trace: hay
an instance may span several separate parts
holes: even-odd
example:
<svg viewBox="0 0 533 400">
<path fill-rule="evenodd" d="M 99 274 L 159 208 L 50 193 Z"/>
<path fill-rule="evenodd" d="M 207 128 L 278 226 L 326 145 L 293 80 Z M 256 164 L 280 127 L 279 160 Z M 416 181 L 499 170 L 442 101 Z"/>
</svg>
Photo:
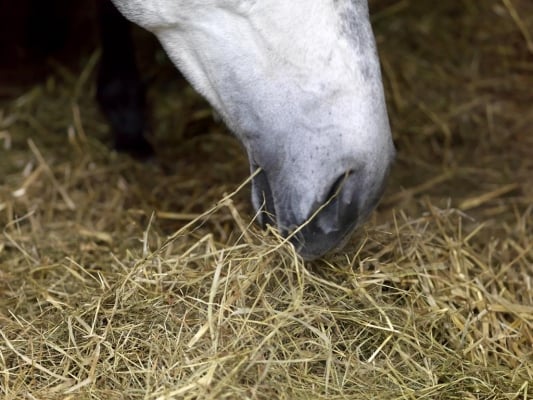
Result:
<svg viewBox="0 0 533 400">
<path fill-rule="evenodd" d="M 248 174 L 247 161 L 238 143 L 210 118 L 209 108 L 189 90 L 168 83 L 168 71 L 153 83 L 155 139 L 159 163 L 142 164 L 106 149 L 107 128 L 93 101 L 94 55 L 80 72 L 60 65 L 49 79 L 11 100 L 3 100 L 0 110 L 0 226 L 0 394 L 5 399 L 143 398 L 152 399 L 306 399 L 533 399 L 533 144 L 533 58 L 530 39 L 533 32 L 533 5 L 528 0 L 415 2 L 375 1 L 375 24 L 399 155 L 385 200 L 365 228 L 354 237 L 344 252 L 305 264 L 275 232 L 260 232 L 253 223 L 247 184 L 235 193 Z"/>
</svg>

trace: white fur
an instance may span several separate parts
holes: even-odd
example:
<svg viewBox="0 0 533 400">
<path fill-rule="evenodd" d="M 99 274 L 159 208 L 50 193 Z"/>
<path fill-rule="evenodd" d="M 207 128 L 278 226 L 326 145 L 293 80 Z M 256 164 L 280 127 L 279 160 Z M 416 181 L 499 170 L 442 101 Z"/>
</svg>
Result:
<svg viewBox="0 0 533 400">
<path fill-rule="evenodd" d="M 297 220 L 304 221 L 323 200 L 334 181 L 347 170 L 364 171 L 361 193 L 376 191 L 381 185 L 394 153 L 384 99 L 378 60 L 369 21 L 366 0 L 112 0 L 122 13 L 134 22 L 153 32 L 159 39 L 173 61 L 196 89 L 206 97 L 247 149 L 252 165 L 262 167 L 266 172 L 277 204 L 289 204 Z M 346 30 L 343 13 L 352 9 L 352 32 Z M 361 202 L 369 208 L 373 207 L 369 200 Z M 260 200 L 256 195 L 253 202 L 259 207 Z"/>
</svg>

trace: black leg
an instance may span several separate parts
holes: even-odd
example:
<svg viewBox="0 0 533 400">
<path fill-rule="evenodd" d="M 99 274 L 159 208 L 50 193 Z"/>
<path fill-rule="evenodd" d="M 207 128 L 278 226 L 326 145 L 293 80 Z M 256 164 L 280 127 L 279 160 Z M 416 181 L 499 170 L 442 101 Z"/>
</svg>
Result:
<svg viewBox="0 0 533 400">
<path fill-rule="evenodd" d="M 144 136 L 146 127 L 145 114 L 145 89 L 140 77 L 135 58 L 135 54 L 130 31 L 130 23 L 123 17 L 109 0 L 99 0 L 102 54 L 99 75 L 97 85 L 97 99 L 103 112 L 107 118 L 113 131 L 115 148 L 120 151 L 124 151 L 139 157 L 147 157 L 153 153 L 152 147 Z"/>
</svg>

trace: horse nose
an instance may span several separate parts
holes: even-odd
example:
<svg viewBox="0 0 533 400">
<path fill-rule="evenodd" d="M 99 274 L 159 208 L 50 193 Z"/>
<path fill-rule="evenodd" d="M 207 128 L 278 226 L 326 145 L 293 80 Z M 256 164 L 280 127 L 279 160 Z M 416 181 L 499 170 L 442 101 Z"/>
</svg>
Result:
<svg viewBox="0 0 533 400">
<path fill-rule="evenodd" d="M 342 247 L 349 238 L 350 234 L 357 228 L 375 206 L 380 196 L 368 193 L 360 175 L 353 171 L 348 171 L 335 180 L 324 200 L 294 234 L 292 241 L 300 254 L 305 259 L 314 259 L 333 249 Z"/>
<path fill-rule="evenodd" d="M 364 220 L 377 204 L 383 190 L 384 182 L 375 182 L 369 183 L 363 172 L 349 170 L 336 179 L 331 185 L 325 196 L 316 202 L 307 216 L 302 219 L 293 210 L 297 208 L 296 204 L 290 204 L 298 201 L 298 196 L 285 196 L 282 201 L 274 195 L 265 173 L 261 173 L 256 176 L 253 182 L 256 208 L 262 210 L 259 214 L 259 222 L 263 227 L 267 224 L 276 225 L 283 236 L 291 236 L 291 241 L 300 255 L 306 260 L 310 260 L 320 257 L 329 251 L 343 246 L 352 233 Z"/>
</svg>

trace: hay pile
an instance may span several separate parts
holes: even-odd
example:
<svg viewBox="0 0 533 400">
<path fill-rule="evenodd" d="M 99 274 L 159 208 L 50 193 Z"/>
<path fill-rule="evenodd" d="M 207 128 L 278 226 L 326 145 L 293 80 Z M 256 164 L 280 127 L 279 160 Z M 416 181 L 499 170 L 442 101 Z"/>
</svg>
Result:
<svg viewBox="0 0 533 400">
<path fill-rule="evenodd" d="M 375 24 L 399 155 L 385 200 L 366 227 L 354 237 L 343 253 L 305 264 L 274 232 L 262 232 L 253 225 L 248 185 L 241 186 L 248 174 L 247 160 L 237 142 L 211 120 L 209 109 L 198 97 L 162 72 L 151 86 L 158 162 L 145 164 L 107 150 L 107 128 L 93 101 L 95 54 L 77 71 L 59 65 L 47 81 L 0 105 L 0 397 L 7 399 L 225 399 L 528 399 L 533 396 L 533 5 L 529 0 L 416 2 L 374 1 Z"/>
</svg>

